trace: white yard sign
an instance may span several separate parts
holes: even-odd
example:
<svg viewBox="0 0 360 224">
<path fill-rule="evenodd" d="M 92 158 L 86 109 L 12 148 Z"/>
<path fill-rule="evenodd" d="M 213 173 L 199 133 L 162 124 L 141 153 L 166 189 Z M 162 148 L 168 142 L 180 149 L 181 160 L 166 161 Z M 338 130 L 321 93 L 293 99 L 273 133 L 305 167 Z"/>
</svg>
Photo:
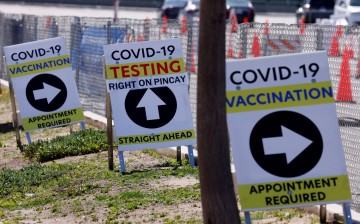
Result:
<svg viewBox="0 0 360 224">
<path fill-rule="evenodd" d="M 238 184 L 241 206 L 245 211 L 263 209 L 300 206 L 336 202 L 343 202 L 351 200 L 351 196 L 336 112 L 330 78 L 326 52 L 313 52 L 231 61 L 227 61 L 226 74 L 227 96 L 226 102 L 228 117 L 228 124 Z"/>
<path fill-rule="evenodd" d="M 120 150 L 131 150 L 186 145 L 191 145 L 195 143 L 195 136 L 189 101 L 188 90 L 188 76 L 184 66 L 181 45 L 179 38 L 170 40 L 104 45 L 107 79 L 107 88 L 110 93 L 113 114 L 115 125 L 116 140 Z"/>
<path fill-rule="evenodd" d="M 32 131 L 38 129 L 46 128 L 65 125 L 72 123 L 77 123 L 84 120 L 84 117 L 71 65 L 64 38 L 60 37 L 4 47 L 7 66 L 7 72 L 11 79 L 19 106 L 23 126 L 25 131 Z"/>
</svg>

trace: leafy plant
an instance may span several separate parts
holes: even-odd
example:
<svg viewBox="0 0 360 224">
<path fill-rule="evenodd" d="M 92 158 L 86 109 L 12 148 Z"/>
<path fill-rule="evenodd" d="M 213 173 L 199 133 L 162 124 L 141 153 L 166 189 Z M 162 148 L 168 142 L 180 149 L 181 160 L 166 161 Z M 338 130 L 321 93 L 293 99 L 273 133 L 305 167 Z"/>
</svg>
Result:
<svg viewBox="0 0 360 224">
<path fill-rule="evenodd" d="M 44 162 L 71 156 L 86 155 L 84 154 L 96 153 L 102 151 L 107 150 L 108 146 L 107 141 L 107 136 L 106 132 L 101 130 L 96 130 L 89 129 L 71 133 L 66 136 L 59 136 L 54 138 L 50 140 L 42 140 L 34 142 L 29 144 L 24 147 L 24 153 L 26 157 L 32 158 L 39 162 Z"/>
</svg>

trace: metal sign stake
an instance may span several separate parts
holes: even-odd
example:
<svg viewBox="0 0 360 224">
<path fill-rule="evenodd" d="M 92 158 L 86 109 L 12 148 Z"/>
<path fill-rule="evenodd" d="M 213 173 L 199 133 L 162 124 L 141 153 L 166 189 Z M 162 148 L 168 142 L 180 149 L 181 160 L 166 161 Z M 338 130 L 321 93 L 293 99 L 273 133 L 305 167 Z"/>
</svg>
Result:
<svg viewBox="0 0 360 224">
<path fill-rule="evenodd" d="M 82 130 L 85 130 L 86 129 L 85 124 L 84 120 L 83 122 L 82 120 L 80 123 Z"/>
<path fill-rule="evenodd" d="M 127 173 L 126 172 L 125 162 L 124 160 L 123 151 L 120 151 L 119 146 L 118 148 L 118 153 L 120 164 L 120 172 L 123 174 Z"/>
<path fill-rule="evenodd" d="M 30 132 L 26 132 L 26 135 L 28 143 L 29 144 L 32 142 L 30 134 Z"/>
<path fill-rule="evenodd" d="M 245 219 L 245 224 L 251 224 L 251 221 L 250 212 L 246 211 L 245 213 L 244 211 Z"/>
<path fill-rule="evenodd" d="M 195 162 L 193 152 L 193 147 L 192 145 L 188 145 L 188 149 L 189 161 L 192 168 L 196 167 L 195 166 Z"/>
<path fill-rule="evenodd" d="M 343 203 L 343 211 L 345 224 L 352 224 L 352 218 L 351 214 L 350 205 L 349 203 Z"/>
</svg>

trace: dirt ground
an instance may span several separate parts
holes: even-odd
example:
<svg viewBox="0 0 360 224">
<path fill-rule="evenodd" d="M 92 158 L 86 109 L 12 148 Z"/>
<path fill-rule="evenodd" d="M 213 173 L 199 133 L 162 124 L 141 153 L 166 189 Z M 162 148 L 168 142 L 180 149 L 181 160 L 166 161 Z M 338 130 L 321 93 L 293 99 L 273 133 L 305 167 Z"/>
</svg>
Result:
<svg viewBox="0 0 360 224">
<path fill-rule="evenodd" d="M 35 223 L 44 223 L 48 224 L 63 223 L 69 224 L 72 223 L 106 223 L 106 215 L 109 209 L 105 207 L 97 207 L 94 210 L 94 197 L 90 196 L 81 196 L 75 200 L 81 200 L 88 208 L 85 206 L 84 210 L 92 208 L 92 216 L 78 216 L 72 212 L 71 206 L 75 199 L 69 199 L 61 202 L 63 213 L 52 213 L 50 205 L 40 208 L 35 208 L 21 209 L 13 211 L 5 211 L 9 213 L 4 215 L 7 217 L 19 217 L 13 222 L 26 224 Z M 117 223 L 200 223 L 202 218 L 202 210 L 200 202 L 191 202 L 174 205 L 159 205 L 137 209 L 133 212 L 123 214 L 117 219 Z M 0 103 L 0 133 L 2 136 L 2 144 L 0 147 L 0 168 L 18 169 L 32 162 L 23 157 L 17 148 L 15 135 L 10 134 L 13 129 L 12 124 L 11 109 L 10 100 L 2 100 Z M 156 161 L 147 154 L 135 151 L 136 152 L 125 152 L 125 162 L 134 169 L 140 169 L 147 167 L 155 166 L 164 161 Z M 253 223 L 278 223 L 301 224 L 311 224 L 318 223 L 313 209 L 308 209 L 308 212 L 303 212 L 301 216 L 281 221 L 280 217 L 274 217 L 253 221 Z M 159 188 L 164 186 L 171 187 L 181 187 L 193 185 L 199 182 L 197 178 L 187 176 L 182 178 L 168 178 L 149 184 L 153 186 L 138 186 L 141 187 L 148 187 Z M 32 136 L 33 140 L 48 138 L 54 135 L 64 135 L 69 133 L 69 127 L 57 128 L 57 131 L 40 131 Z M 102 158 L 106 158 L 108 152 L 104 152 L 99 154 L 65 158 L 55 162 L 64 163 L 72 161 L 91 160 Z M 166 214 L 169 220 L 165 222 L 163 218 L 155 214 Z M 108 194 L 114 194 L 121 189 L 114 187 Z M 21 141 L 26 144 L 26 137 L 24 133 L 21 133 Z M 118 163 L 116 152 L 114 156 L 116 167 Z M 182 220 L 199 220 L 196 222 L 187 222 Z M 1 216 L 0 217 L 0 224 L 3 224 Z M 95 215 L 97 219 L 91 219 Z M 180 221 L 175 217 L 181 217 Z M 74 129 L 80 128 L 75 125 Z M 3 136 L 8 136 L 4 140 Z"/>
</svg>

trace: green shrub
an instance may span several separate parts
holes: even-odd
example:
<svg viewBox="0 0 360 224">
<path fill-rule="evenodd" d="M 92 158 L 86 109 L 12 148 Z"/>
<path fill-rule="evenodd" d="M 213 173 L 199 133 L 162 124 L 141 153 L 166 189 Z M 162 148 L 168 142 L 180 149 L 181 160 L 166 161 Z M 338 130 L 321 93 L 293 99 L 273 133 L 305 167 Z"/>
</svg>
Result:
<svg viewBox="0 0 360 224">
<path fill-rule="evenodd" d="M 33 187 L 37 187 L 47 181 L 58 178 L 69 172 L 69 171 L 74 169 L 74 166 L 70 164 L 53 164 L 50 166 L 43 166 L 39 163 L 35 163 L 24 167 L 20 170 L 2 169 L 0 171 L 0 199 L 8 195 L 12 194 L 21 193 L 19 194 L 31 193 Z"/>
<path fill-rule="evenodd" d="M 32 158 L 39 162 L 44 162 L 71 156 L 86 155 L 84 154 L 96 153 L 102 151 L 107 150 L 108 146 L 107 141 L 107 134 L 105 131 L 88 129 L 72 133 L 66 136 L 59 136 L 50 140 L 42 140 L 34 142 L 24 146 L 24 153 L 26 157 Z"/>
</svg>

